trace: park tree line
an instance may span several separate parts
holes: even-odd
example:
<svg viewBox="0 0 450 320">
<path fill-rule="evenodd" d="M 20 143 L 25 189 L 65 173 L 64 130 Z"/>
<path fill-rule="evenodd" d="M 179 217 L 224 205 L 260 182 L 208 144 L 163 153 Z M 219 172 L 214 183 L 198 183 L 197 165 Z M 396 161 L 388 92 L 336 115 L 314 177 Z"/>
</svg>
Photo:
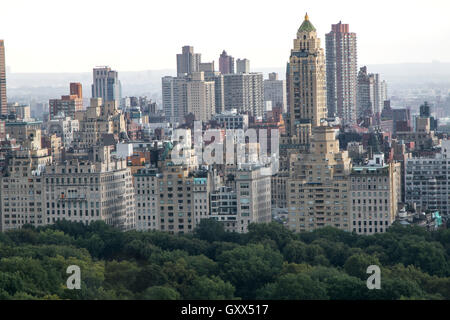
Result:
<svg viewBox="0 0 450 320">
<path fill-rule="evenodd" d="M 450 231 L 446 229 L 430 232 L 416 226 L 393 225 L 386 233 L 367 236 L 358 235 L 327 227 L 313 232 L 296 234 L 277 223 L 250 225 L 248 234 L 226 233 L 221 223 L 211 220 L 203 220 L 193 234 L 175 235 L 156 231 L 144 232 L 122 232 L 100 221 L 88 224 L 60 221 L 53 225 L 39 228 L 29 226 L 0 234 L 0 299 L 154 299 L 159 300 L 182 299 L 318 299 L 328 300 L 393 299 L 450 299 Z M 378 265 L 381 269 L 381 290 L 368 290 L 366 282 L 369 275 L 366 271 L 369 265 Z M 67 289 L 67 268 L 71 265 L 79 266 L 81 271 L 81 290 Z"/>
</svg>

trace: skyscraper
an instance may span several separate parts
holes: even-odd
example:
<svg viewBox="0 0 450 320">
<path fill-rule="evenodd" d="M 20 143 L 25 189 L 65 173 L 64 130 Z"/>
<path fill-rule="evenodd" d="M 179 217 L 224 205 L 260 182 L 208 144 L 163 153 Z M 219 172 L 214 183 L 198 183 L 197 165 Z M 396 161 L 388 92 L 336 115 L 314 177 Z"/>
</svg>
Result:
<svg viewBox="0 0 450 320">
<path fill-rule="evenodd" d="M 224 94 L 225 110 L 237 109 L 241 113 L 248 112 L 255 117 L 259 117 L 263 115 L 264 97 L 263 73 L 242 73 L 240 74 L 228 74 L 224 76 Z"/>
<path fill-rule="evenodd" d="M 182 53 L 176 55 L 177 59 L 177 73 L 179 76 L 182 75 L 200 71 L 199 68 L 201 61 L 201 54 L 197 53 L 194 53 L 194 47 L 190 46 L 182 46 Z"/>
<path fill-rule="evenodd" d="M 326 93 L 326 82 L 325 59 L 324 51 L 320 44 L 320 40 L 317 36 L 316 29 L 309 20 L 307 13 L 305 19 L 298 30 L 296 39 L 294 39 L 288 69 L 288 73 L 290 124 L 290 135 L 298 137 L 300 143 L 307 143 L 311 132 L 311 127 L 320 126 L 322 119 L 327 118 Z"/>
<path fill-rule="evenodd" d="M 92 98 L 102 98 L 103 102 L 113 101 L 117 101 L 118 104 L 121 98 L 120 95 L 120 83 L 118 77 L 118 72 L 111 70 L 111 68 L 107 66 L 102 67 L 93 68 Z"/>
<path fill-rule="evenodd" d="M 223 51 L 219 58 L 219 71 L 223 74 L 233 74 L 234 72 L 234 59 L 233 57 L 228 55 L 224 49 Z"/>
<path fill-rule="evenodd" d="M 289 204 L 288 208 L 290 221 L 288 227 L 295 232 L 311 231 L 326 226 L 330 226 L 347 231 L 351 230 L 348 213 L 348 178 L 351 168 L 351 160 L 348 155 L 348 151 L 339 151 L 339 141 L 336 137 L 336 129 L 326 126 L 317 126 L 312 129 L 311 144 L 310 152 L 290 155 L 292 165 L 286 185 L 291 187 L 286 187 L 287 193 L 286 198 Z"/>
<path fill-rule="evenodd" d="M 363 118 L 372 116 L 374 107 L 373 104 L 374 98 L 373 100 L 374 94 L 373 90 L 374 86 L 373 84 L 374 78 L 369 76 L 367 72 L 367 67 L 365 66 L 360 68 L 358 75 L 357 94 L 357 114 L 358 118 Z"/>
<path fill-rule="evenodd" d="M 359 118 L 368 117 L 378 114 L 380 114 L 383 109 L 384 105 L 384 101 L 387 100 L 387 85 L 386 81 L 382 81 L 379 74 L 368 74 L 366 66 L 360 68 L 358 75 L 357 82 L 357 115 Z"/>
<path fill-rule="evenodd" d="M 70 95 L 65 95 L 58 99 L 49 99 L 49 114 L 51 119 L 53 119 L 57 116 L 72 117 L 70 118 L 75 119 L 75 112 L 83 110 L 82 87 L 80 83 L 70 83 Z"/>
<path fill-rule="evenodd" d="M 0 114 L 5 115 L 7 114 L 7 104 L 6 85 L 6 72 L 5 57 L 4 40 L 0 40 Z"/>
<path fill-rule="evenodd" d="M 331 32 L 326 35 L 326 60 L 327 82 L 327 98 L 328 116 L 332 117 L 337 116 L 345 123 L 356 123 L 356 98 L 357 76 L 357 47 L 356 34 L 349 32 L 349 25 L 340 23 L 333 24 Z"/>
<path fill-rule="evenodd" d="M 167 76 L 162 78 L 162 93 L 163 107 L 167 121 L 172 122 L 182 122 L 185 116 L 190 113 L 194 114 L 196 120 L 206 121 L 211 119 L 212 115 L 216 113 L 215 98 L 215 82 L 213 79 L 205 80 L 204 72 L 194 72 L 185 77 L 173 77 Z"/>
<path fill-rule="evenodd" d="M 283 113 L 287 112 L 286 91 L 286 81 L 278 79 L 278 73 L 269 73 L 269 79 L 264 80 L 264 101 L 272 101 L 272 107 L 280 107 Z"/>
<path fill-rule="evenodd" d="M 237 59 L 236 63 L 236 67 L 237 73 L 250 73 L 250 61 L 247 59 Z"/>
</svg>

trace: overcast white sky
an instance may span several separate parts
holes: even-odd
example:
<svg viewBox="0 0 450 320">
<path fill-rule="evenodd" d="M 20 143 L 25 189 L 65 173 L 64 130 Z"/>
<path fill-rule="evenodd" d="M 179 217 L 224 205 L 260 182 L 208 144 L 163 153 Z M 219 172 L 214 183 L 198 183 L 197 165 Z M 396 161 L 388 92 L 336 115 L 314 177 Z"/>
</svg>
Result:
<svg viewBox="0 0 450 320">
<path fill-rule="evenodd" d="M 252 68 L 283 67 L 288 59 L 293 39 L 306 11 L 317 30 L 324 46 L 324 34 L 331 29 L 331 24 L 341 21 L 350 24 L 350 30 L 358 34 L 358 63 L 365 64 L 442 61 L 450 63 L 450 0 L 379 0 L 375 1 L 351 0 L 250 0 L 161 0 L 157 1 L 139 0 L 0 0 L 0 38 L 5 40 L 7 65 L 15 72 L 90 72 L 95 65 L 109 65 L 119 71 L 176 68 L 175 57 L 183 45 L 193 45 L 196 52 L 202 53 L 202 61 L 216 60 L 223 49 L 236 58 L 250 58 Z"/>
</svg>

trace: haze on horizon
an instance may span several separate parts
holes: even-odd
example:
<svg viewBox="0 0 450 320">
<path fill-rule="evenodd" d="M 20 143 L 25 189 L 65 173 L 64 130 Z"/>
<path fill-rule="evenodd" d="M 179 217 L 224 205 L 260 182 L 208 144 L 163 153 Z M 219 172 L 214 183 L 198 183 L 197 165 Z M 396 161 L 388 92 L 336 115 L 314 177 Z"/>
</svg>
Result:
<svg viewBox="0 0 450 320">
<path fill-rule="evenodd" d="M 0 39 L 5 39 L 6 63 L 13 72 L 90 72 L 94 66 L 109 65 L 117 70 L 128 71 L 170 69 L 176 69 L 176 53 L 181 52 L 182 45 L 193 45 L 196 52 L 201 53 L 204 63 L 215 59 L 218 70 L 218 58 L 223 49 L 236 58 L 250 58 L 252 68 L 284 67 L 288 59 L 293 40 L 306 12 L 317 30 L 324 48 L 324 34 L 329 32 L 332 24 L 340 22 L 350 24 L 350 31 L 358 34 L 358 64 L 414 63 L 437 61 L 450 62 L 450 23 L 448 16 L 450 0 L 429 0 L 425 3 L 418 0 L 380 0 L 375 3 L 354 0 L 342 1 L 323 0 L 319 1 L 268 0 L 252 1 L 173 0 L 144 2 L 137 0 L 122 1 L 112 0 L 79 0 L 75 2 L 52 0 L 1 0 Z"/>
</svg>

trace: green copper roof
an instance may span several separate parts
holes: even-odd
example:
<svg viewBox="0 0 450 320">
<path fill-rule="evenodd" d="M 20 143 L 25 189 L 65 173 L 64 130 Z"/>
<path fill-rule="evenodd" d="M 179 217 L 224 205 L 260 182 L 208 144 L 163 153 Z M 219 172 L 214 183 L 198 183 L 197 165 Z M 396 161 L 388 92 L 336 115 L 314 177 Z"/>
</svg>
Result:
<svg viewBox="0 0 450 320">
<path fill-rule="evenodd" d="M 298 31 L 301 32 L 312 32 L 317 30 L 315 28 L 309 20 L 309 18 L 307 14 L 305 15 L 305 19 L 304 21 L 300 27 Z"/>
</svg>

